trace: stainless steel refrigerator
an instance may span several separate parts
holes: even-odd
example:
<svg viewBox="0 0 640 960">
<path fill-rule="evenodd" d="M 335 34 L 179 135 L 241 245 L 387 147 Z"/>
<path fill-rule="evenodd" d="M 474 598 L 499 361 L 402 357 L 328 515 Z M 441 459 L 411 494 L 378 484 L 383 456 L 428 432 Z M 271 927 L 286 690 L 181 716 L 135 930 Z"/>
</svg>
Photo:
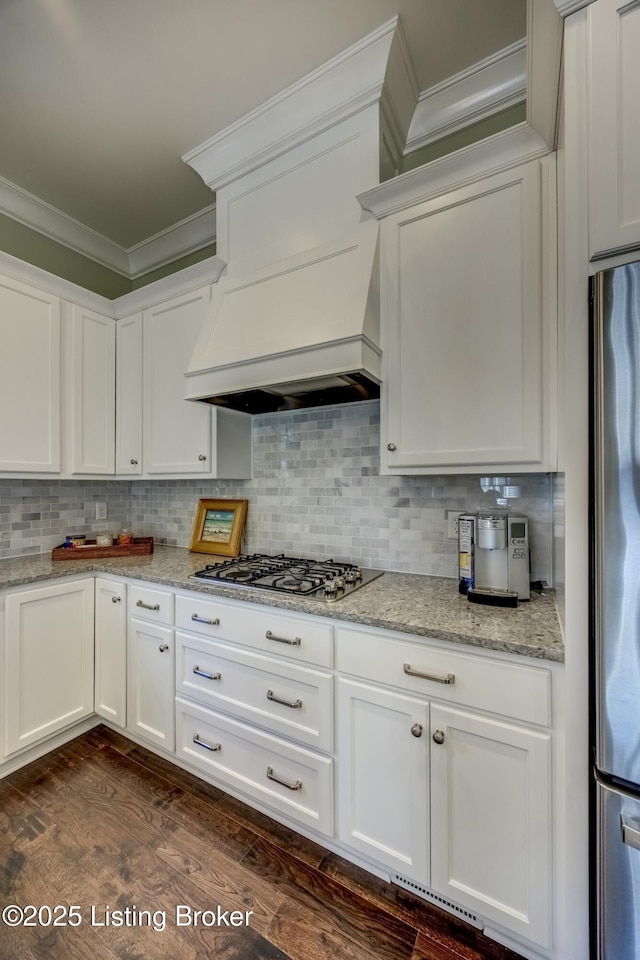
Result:
<svg viewBox="0 0 640 960">
<path fill-rule="evenodd" d="M 595 936 L 598 960 L 640 960 L 640 262 L 605 271 L 594 278 L 592 315 L 594 330 L 593 373 L 594 391 L 592 445 L 593 483 L 593 658 L 592 681 L 594 712 L 595 816 Z"/>
</svg>

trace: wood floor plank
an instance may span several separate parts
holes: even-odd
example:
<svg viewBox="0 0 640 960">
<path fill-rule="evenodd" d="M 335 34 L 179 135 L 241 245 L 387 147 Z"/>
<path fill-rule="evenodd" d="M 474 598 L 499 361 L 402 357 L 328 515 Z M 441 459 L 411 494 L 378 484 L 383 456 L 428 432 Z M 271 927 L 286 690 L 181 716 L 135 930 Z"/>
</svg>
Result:
<svg viewBox="0 0 640 960">
<path fill-rule="evenodd" d="M 137 745 L 127 754 L 130 758 L 157 775 L 187 792 L 193 791 L 202 796 L 207 796 L 213 801 L 219 801 L 224 795 L 220 789 L 209 784 L 187 771 L 170 763 L 164 759 L 153 754 Z"/>
<path fill-rule="evenodd" d="M 315 915 L 327 934 L 331 930 L 336 938 L 349 942 L 349 949 L 354 956 L 361 956 L 363 951 L 371 957 L 398 960 L 411 957 L 416 937 L 416 929 L 378 909 L 362 897 L 267 841 L 260 838 L 242 861 L 287 896 L 287 905 L 280 910 L 270 933 L 271 938 L 285 949 L 289 948 L 289 942 L 281 939 L 285 930 L 291 932 L 297 923 L 306 928 L 309 916 Z M 272 935 L 277 932 L 277 939 Z"/>
</svg>

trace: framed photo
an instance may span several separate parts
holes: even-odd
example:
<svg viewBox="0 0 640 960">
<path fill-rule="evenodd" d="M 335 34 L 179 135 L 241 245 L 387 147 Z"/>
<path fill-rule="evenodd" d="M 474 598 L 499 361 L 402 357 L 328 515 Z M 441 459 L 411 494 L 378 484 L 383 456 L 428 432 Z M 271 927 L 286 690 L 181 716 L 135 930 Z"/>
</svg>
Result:
<svg viewBox="0 0 640 960">
<path fill-rule="evenodd" d="M 240 555 L 241 541 L 247 514 L 248 500 L 214 499 L 199 499 L 189 547 L 190 551 L 232 557 Z"/>
</svg>

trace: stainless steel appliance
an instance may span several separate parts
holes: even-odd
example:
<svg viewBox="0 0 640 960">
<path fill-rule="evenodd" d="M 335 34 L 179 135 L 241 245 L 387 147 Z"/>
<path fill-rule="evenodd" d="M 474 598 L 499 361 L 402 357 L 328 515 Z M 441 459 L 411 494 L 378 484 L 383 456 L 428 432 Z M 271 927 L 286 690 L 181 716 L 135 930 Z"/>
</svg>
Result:
<svg viewBox="0 0 640 960">
<path fill-rule="evenodd" d="M 355 565 L 331 560 L 323 561 L 288 557 L 281 555 L 252 554 L 246 555 L 214 565 L 208 565 L 202 570 L 191 575 L 191 579 L 212 582 L 249 589 L 259 589 L 334 603 L 382 575 L 383 571 L 368 569 L 362 569 Z"/>
<path fill-rule="evenodd" d="M 596 845 L 594 863 L 597 957 L 601 960 L 640 960 L 640 365 L 640 262 L 604 272 L 595 277 L 593 291 L 594 361 L 594 401 L 592 457 L 594 502 L 593 533 L 593 677 L 592 700 L 595 709 L 594 766 L 596 789 Z"/>
<path fill-rule="evenodd" d="M 498 594 L 502 593 L 514 595 L 514 600 L 530 600 L 530 573 L 528 520 L 526 516 L 501 513 L 480 513 L 474 516 L 466 514 L 459 517 L 459 570 L 461 591 L 478 594 L 482 592 Z"/>
</svg>

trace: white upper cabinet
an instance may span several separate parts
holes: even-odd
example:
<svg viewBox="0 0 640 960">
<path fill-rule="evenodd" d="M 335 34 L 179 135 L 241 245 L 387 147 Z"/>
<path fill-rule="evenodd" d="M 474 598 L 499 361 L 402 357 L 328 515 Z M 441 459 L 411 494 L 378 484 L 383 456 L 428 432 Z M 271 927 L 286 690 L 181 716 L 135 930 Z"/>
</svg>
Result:
<svg viewBox="0 0 640 960">
<path fill-rule="evenodd" d="M 60 300 L 20 282 L 0 276 L 0 336 L 2 347 L 0 351 L 0 471 L 23 473 L 58 472 L 60 468 Z"/>
<path fill-rule="evenodd" d="M 142 313 L 138 313 L 118 321 L 116 328 L 116 474 L 136 476 L 142 474 L 143 454 L 142 432 L 143 416 L 142 376 L 143 362 L 143 338 Z"/>
<path fill-rule="evenodd" d="M 64 472 L 72 475 L 83 474 L 114 474 L 115 468 L 115 320 L 75 305 L 70 305 L 66 308 L 64 332 L 65 376 L 64 388 L 66 393 L 64 424 L 66 463 L 63 468 Z"/>
<path fill-rule="evenodd" d="M 186 385 L 184 375 L 189 365 L 211 295 L 209 286 L 143 311 L 143 442 L 145 475 L 196 475 L 239 478 L 251 476 L 251 423 L 248 415 L 213 407 L 207 404 L 185 400 Z"/>
<path fill-rule="evenodd" d="M 391 474 L 477 473 L 481 470 L 526 472 L 553 469 L 551 416 L 554 393 L 555 306 L 553 273 L 543 240 L 543 207 L 549 214 L 549 241 L 554 252 L 553 175 L 536 160 L 486 177 L 405 207 L 382 218 L 382 316 L 383 380 L 381 472 Z"/>
<path fill-rule="evenodd" d="M 640 4 L 626 0 L 598 0 L 588 7 L 589 120 L 588 125 L 589 149 L 589 251 L 591 259 L 640 246 Z"/>
<path fill-rule="evenodd" d="M 145 474 L 207 474 L 211 472 L 211 408 L 205 404 L 186 402 L 184 373 L 188 368 L 210 296 L 210 288 L 206 287 L 188 295 L 180 297 L 145 311 L 143 321 L 144 351 L 144 448 Z"/>
</svg>

